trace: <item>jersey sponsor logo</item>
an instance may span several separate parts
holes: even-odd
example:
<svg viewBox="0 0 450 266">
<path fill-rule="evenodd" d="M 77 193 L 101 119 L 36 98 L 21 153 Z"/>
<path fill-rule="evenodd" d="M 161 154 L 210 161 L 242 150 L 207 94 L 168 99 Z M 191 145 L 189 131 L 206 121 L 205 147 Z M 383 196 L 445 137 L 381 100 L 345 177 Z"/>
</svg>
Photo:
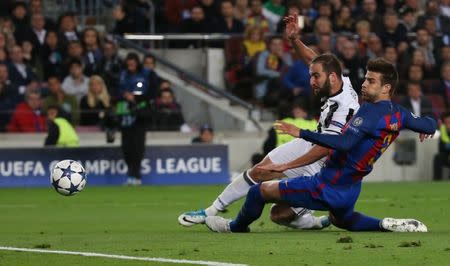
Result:
<svg viewBox="0 0 450 266">
<path fill-rule="evenodd" d="M 358 127 L 363 123 L 363 118 L 361 117 L 356 117 L 352 123 L 353 126 Z"/>
</svg>

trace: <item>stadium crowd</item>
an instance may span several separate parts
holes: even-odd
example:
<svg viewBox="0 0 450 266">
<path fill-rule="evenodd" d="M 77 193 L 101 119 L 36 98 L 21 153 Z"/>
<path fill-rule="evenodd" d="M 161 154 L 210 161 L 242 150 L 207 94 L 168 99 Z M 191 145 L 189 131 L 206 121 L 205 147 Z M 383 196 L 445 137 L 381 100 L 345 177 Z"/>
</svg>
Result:
<svg viewBox="0 0 450 266">
<path fill-rule="evenodd" d="M 302 40 L 319 53 L 333 52 L 340 57 L 344 68 L 344 74 L 350 76 L 357 93 L 364 78 L 364 67 L 368 59 L 381 56 L 395 63 L 401 75 L 401 85 L 395 100 L 402 103 L 417 115 L 432 113 L 439 115 L 448 107 L 450 92 L 450 0 L 392 0 L 325 0 L 321 1 L 301 0 L 292 1 L 274 0 L 185 0 L 152 1 L 156 10 L 154 19 L 157 33 L 217 33 L 234 34 L 224 44 L 226 63 L 224 74 L 228 89 L 235 94 L 255 104 L 275 109 L 285 102 L 304 102 L 308 111 L 319 110 L 311 99 L 312 93 L 308 80 L 308 67 L 300 59 L 294 57 L 284 33 L 283 17 L 290 15 L 299 16 Z M 169 83 L 160 79 L 154 70 L 155 58 L 147 57 L 134 68 L 118 56 L 118 47 L 108 33 L 121 34 L 128 32 L 149 32 L 149 1 L 103 1 L 111 6 L 114 23 L 109 32 L 100 32 L 94 27 L 80 28 L 77 13 L 63 12 L 56 21 L 45 15 L 41 0 L 1 2 L 0 33 L 0 130 L 14 132 L 46 131 L 44 111 L 50 106 L 57 105 L 62 115 L 75 125 L 90 126 L 101 124 L 106 113 L 114 108 L 119 100 L 133 101 L 132 93 L 137 87 L 136 79 L 145 78 L 142 89 L 153 110 L 160 110 L 160 115 L 152 120 L 152 130 L 178 130 L 184 121 L 180 106 L 175 99 Z M 198 44 L 186 41 L 178 43 L 177 47 L 192 47 Z"/>
<path fill-rule="evenodd" d="M 28 1 L 1 1 L 0 10 L 5 11 L 0 14 L 0 132 L 47 132 L 46 112 L 49 107 L 57 107 L 60 115 L 74 125 L 93 129 L 108 126 L 123 126 L 123 121 L 112 124 L 120 106 L 120 112 L 126 112 L 135 109 L 134 105 L 139 105 L 141 100 L 149 104 L 145 108 L 152 111 L 147 127 L 153 130 L 178 130 L 184 121 L 180 106 L 176 101 L 169 82 L 160 78 L 154 70 L 156 61 L 151 56 L 147 56 L 142 60 L 135 54 L 130 53 L 125 60 L 119 58 L 117 45 L 107 32 L 100 32 L 94 27 L 88 26 L 80 30 L 77 13 L 67 12 L 60 15 L 56 21 L 45 15 L 42 0 L 32 0 Z M 113 11 L 114 17 L 120 17 L 116 7 Z M 128 110 L 119 102 L 128 102 Z M 115 23 L 115 32 L 121 23 Z M 134 65 L 133 58 L 138 58 Z"/>
</svg>

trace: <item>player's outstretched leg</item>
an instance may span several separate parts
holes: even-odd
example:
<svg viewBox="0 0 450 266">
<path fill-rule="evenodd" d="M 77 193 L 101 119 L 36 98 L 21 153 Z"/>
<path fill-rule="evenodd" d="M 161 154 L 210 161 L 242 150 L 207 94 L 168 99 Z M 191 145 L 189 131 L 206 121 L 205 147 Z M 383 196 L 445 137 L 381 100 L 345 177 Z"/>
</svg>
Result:
<svg viewBox="0 0 450 266">
<path fill-rule="evenodd" d="M 348 214 L 340 216 L 340 213 L 335 211 L 330 212 L 330 219 L 333 224 L 337 227 L 345 229 L 351 231 L 381 231 L 404 232 L 427 232 L 427 228 L 422 222 L 412 219 L 405 219 L 385 218 L 381 220 L 376 218 L 367 216 L 357 212 L 347 212 Z"/>
<path fill-rule="evenodd" d="M 272 181 L 252 186 L 247 195 L 246 200 L 235 220 L 229 220 L 216 216 L 210 216 L 206 218 L 206 224 L 209 229 L 216 232 L 249 232 L 249 225 L 260 217 L 265 206 L 266 202 L 272 202 L 279 199 L 278 182 L 276 181 Z"/>
<path fill-rule="evenodd" d="M 235 177 L 234 179 L 213 202 L 212 205 L 205 209 L 201 209 L 196 211 L 191 211 L 181 214 L 178 218 L 179 223 L 184 226 L 191 226 L 204 223 L 207 216 L 214 216 L 221 212 L 225 211 L 227 207 L 236 201 L 246 196 L 251 186 L 258 184 L 263 181 L 279 178 L 285 176 L 281 173 L 277 173 L 261 170 L 255 167 L 244 172 Z M 257 165 L 272 163 L 268 157 L 267 157 Z"/>
<path fill-rule="evenodd" d="M 402 219 L 388 218 L 384 218 L 381 222 L 381 227 L 386 230 L 388 231 L 397 232 L 426 232 L 428 231 L 426 225 L 419 221 L 414 219 Z"/>
<path fill-rule="evenodd" d="M 278 224 L 296 229 L 323 229 L 329 226 L 330 222 L 328 216 L 323 216 L 317 217 L 313 215 L 314 211 L 304 208 L 294 208 L 284 203 L 282 204 L 278 203 L 271 206 L 270 218 L 273 222 Z"/>
</svg>

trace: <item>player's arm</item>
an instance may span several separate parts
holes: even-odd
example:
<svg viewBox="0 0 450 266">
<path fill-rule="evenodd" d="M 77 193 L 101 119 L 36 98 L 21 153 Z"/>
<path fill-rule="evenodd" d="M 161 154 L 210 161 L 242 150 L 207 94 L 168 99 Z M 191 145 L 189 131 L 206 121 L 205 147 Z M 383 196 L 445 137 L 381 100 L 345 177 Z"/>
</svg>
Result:
<svg viewBox="0 0 450 266">
<path fill-rule="evenodd" d="M 278 172 L 283 172 L 289 169 L 297 168 L 303 166 L 308 165 L 317 161 L 328 155 L 329 149 L 318 145 L 314 145 L 308 152 L 294 160 L 287 163 L 281 164 L 275 164 L 271 163 L 262 165 L 256 167 L 261 169 L 266 170 Z"/>
<path fill-rule="evenodd" d="M 290 162 L 286 163 L 286 169 L 291 169 L 300 167 L 308 165 L 313 163 L 319 160 L 328 155 L 329 149 L 318 145 L 314 145 L 307 153 L 300 157 Z"/>
<path fill-rule="evenodd" d="M 285 31 L 297 55 L 298 56 L 302 59 L 304 63 L 308 65 L 311 63 L 312 59 L 316 57 L 317 53 L 307 46 L 300 40 L 298 32 L 300 31 L 298 24 L 298 17 L 296 16 L 289 16 L 284 19 L 286 26 Z"/>
<path fill-rule="evenodd" d="M 404 123 L 404 127 L 418 133 L 427 134 L 425 135 L 430 135 L 434 134 L 437 128 L 437 124 L 436 120 L 430 117 L 419 117 L 415 116 L 409 111 L 405 109 L 403 111 L 404 120 L 403 123 Z"/>
<path fill-rule="evenodd" d="M 318 145 L 340 151 L 349 151 L 367 134 L 373 130 L 375 119 L 371 119 L 370 115 L 371 113 L 370 107 L 363 105 L 358 112 L 349 123 L 347 130 L 342 135 L 337 135 L 321 134 L 307 130 L 303 130 L 278 120 L 274 127 L 282 133 L 287 134 L 295 137 L 299 137 Z"/>
</svg>

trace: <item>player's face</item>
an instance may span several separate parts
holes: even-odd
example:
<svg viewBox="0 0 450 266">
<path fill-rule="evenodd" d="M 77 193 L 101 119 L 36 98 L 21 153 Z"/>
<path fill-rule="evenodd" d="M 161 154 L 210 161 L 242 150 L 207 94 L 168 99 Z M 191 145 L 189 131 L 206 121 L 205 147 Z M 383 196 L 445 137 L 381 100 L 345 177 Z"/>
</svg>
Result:
<svg viewBox="0 0 450 266">
<path fill-rule="evenodd" d="M 311 88 L 312 88 L 315 95 L 321 97 L 326 96 L 330 94 L 331 85 L 330 84 L 329 74 L 328 74 L 324 71 L 323 70 L 323 66 L 319 63 L 314 63 L 316 64 L 311 64 L 310 69 L 310 82 Z"/>
<path fill-rule="evenodd" d="M 384 87 L 381 83 L 381 74 L 375 72 L 367 71 L 364 82 L 362 85 L 362 92 L 361 90 L 363 100 L 369 102 L 374 102 L 378 101 L 382 93 Z"/>
</svg>

